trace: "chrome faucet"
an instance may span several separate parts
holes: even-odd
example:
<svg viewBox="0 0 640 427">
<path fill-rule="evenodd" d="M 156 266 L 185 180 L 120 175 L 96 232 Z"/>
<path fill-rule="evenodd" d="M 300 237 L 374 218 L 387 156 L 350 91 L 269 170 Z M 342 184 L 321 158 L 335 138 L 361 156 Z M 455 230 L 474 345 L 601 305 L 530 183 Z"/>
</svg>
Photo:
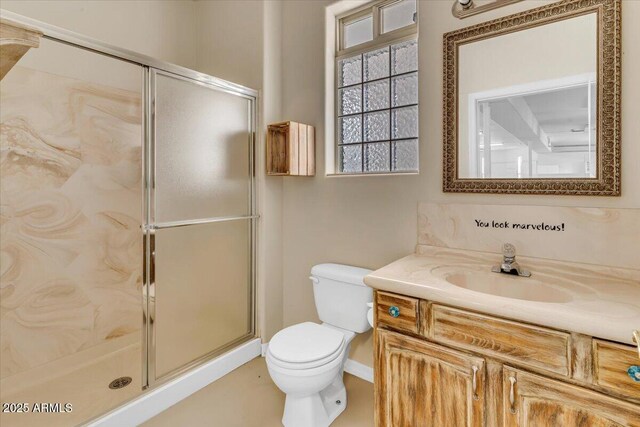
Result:
<svg viewBox="0 0 640 427">
<path fill-rule="evenodd" d="M 501 265 L 492 267 L 492 272 L 499 273 L 511 274 L 520 276 L 525 277 L 530 277 L 531 273 L 526 270 L 521 268 L 515 260 L 516 256 L 516 250 L 515 246 L 509 243 L 505 243 L 502 248 L 503 252 L 503 260 Z"/>
</svg>

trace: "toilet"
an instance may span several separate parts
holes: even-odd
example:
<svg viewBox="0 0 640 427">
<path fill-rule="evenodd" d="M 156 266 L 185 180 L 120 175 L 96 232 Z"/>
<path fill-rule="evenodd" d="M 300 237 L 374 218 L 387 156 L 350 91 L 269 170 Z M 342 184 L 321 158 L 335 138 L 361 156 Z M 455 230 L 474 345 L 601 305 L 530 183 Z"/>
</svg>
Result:
<svg viewBox="0 0 640 427">
<path fill-rule="evenodd" d="M 372 303 L 373 291 L 364 284 L 363 278 L 372 271 L 366 269 L 338 264 L 320 264 L 312 268 L 310 277 L 313 287 L 316 308 L 322 324 L 305 322 L 288 327 L 275 334 L 269 344 L 266 355 L 266 362 L 272 381 L 287 395 L 282 422 L 285 427 L 327 427 L 345 410 L 347 403 L 346 390 L 343 381 L 343 369 L 349 353 L 350 344 L 357 333 L 365 332 L 372 327 L 367 319 L 368 303 Z"/>
</svg>

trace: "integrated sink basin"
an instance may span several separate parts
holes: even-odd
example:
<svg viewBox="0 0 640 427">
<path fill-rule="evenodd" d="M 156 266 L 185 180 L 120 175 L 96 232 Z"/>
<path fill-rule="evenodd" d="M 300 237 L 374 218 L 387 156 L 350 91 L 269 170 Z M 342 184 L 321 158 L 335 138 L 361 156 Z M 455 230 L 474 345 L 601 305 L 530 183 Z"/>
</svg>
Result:
<svg viewBox="0 0 640 427">
<path fill-rule="evenodd" d="M 632 339 L 632 333 L 640 324 L 640 271 L 534 258 L 521 257 L 522 268 L 532 272 L 530 278 L 492 272 L 492 266 L 501 265 L 496 254 L 426 246 L 421 246 L 418 254 L 411 254 L 369 274 L 365 279 L 366 284 L 378 291 L 420 299 L 433 303 L 538 325 L 632 345 L 636 345 Z"/>
<path fill-rule="evenodd" d="M 486 271 L 456 267 L 437 267 L 432 270 L 433 274 L 458 287 L 476 292 L 502 297 L 536 302 L 553 303 L 565 303 L 573 300 L 571 294 L 559 288 L 534 277 L 522 277 Z"/>
</svg>

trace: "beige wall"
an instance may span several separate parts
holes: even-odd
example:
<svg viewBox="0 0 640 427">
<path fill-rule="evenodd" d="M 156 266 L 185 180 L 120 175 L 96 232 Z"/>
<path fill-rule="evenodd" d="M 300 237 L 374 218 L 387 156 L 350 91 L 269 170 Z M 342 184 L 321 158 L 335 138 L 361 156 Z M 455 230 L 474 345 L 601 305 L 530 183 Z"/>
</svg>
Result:
<svg viewBox="0 0 640 427">
<path fill-rule="evenodd" d="M 234 1 L 230 0 L 220 1 L 195 1 L 197 13 L 197 44 L 198 70 L 237 83 L 254 88 L 262 88 L 263 49 L 263 15 L 267 6 L 259 0 Z"/>
<path fill-rule="evenodd" d="M 284 3 L 283 30 L 283 117 L 312 124 L 317 128 L 318 173 L 314 179 L 284 179 L 284 325 L 316 318 L 311 287 L 307 278 L 311 266 L 317 263 L 331 261 L 373 268 L 379 267 L 413 251 L 417 238 L 417 206 L 419 201 L 480 204 L 515 204 L 526 205 L 640 207 L 640 171 L 638 167 L 640 124 L 637 120 L 640 110 L 635 102 L 640 96 L 640 85 L 634 77 L 640 73 L 640 52 L 632 41 L 640 39 L 640 28 L 632 23 L 640 18 L 640 1 L 623 1 L 623 122 L 623 196 L 616 198 L 451 194 L 442 192 L 442 35 L 447 32 L 547 3 L 527 1 L 460 21 L 451 15 L 451 1 L 419 1 L 420 125 L 420 175 L 411 176 L 326 178 L 324 174 L 324 143 L 333 143 L 332 136 L 324 131 L 324 8 L 330 1 L 293 1 Z M 372 364 L 371 338 L 369 334 L 355 341 L 351 357 L 366 364 Z"/>
<path fill-rule="evenodd" d="M 190 68 L 196 66 L 196 47 L 194 41 L 196 33 L 195 19 L 196 3 L 191 1 L 170 0 L 162 1 L 107 1 L 103 0 L 87 1 L 65 0 L 46 1 L 28 0 L 3 0 L 0 8 L 80 33 L 117 46 Z"/>
<path fill-rule="evenodd" d="M 283 324 L 283 202 L 283 179 L 276 177 L 265 178 L 266 159 L 265 146 L 265 134 L 266 124 L 282 121 L 282 1 L 269 1 L 264 3 L 263 32 L 264 36 L 263 65 L 263 81 L 261 95 L 262 104 L 261 125 L 259 132 L 257 175 L 259 187 L 259 210 L 261 214 L 259 242 L 258 289 L 258 313 L 262 339 L 266 342 L 270 340 L 271 336 L 281 329 Z"/>
</svg>

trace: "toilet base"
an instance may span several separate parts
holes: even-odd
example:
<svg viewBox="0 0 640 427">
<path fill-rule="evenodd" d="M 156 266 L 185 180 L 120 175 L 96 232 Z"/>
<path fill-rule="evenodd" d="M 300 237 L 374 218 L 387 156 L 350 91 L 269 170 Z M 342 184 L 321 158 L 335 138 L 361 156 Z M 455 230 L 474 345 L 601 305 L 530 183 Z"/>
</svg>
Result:
<svg viewBox="0 0 640 427">
<path fill-rule="evenodd" d="M 282 421 L 284 427 L 327 427 L 346 409 L 347 401 L 346 391 L 341 373 L 330 385 L 318 393 L 304 396 L 286 395 L 284 414 Z"/>
</svg>

